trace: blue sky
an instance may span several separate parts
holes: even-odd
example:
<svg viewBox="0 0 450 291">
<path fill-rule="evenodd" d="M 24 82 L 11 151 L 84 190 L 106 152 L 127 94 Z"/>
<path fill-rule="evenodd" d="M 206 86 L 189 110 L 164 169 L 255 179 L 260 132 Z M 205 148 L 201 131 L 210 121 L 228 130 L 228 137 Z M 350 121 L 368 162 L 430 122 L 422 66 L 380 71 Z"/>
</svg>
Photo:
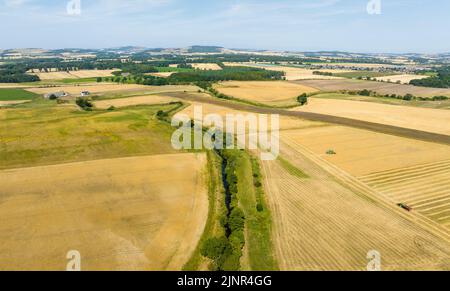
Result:
<svg viewBox="0 0 450 291">
<path fill-rule="evenodd" d="M 206 45 L 218 45 L 230 48 L 244 48 L 309 51 L 326 50 L 340 50 L 358 52 L 450 52 L 450 0 L 381 0 L 381 15 L 371 15 L 367 13 L 368 0 L 81 0 L 81 15 L 68 15 L 66 7 L 69 0 L 0 0 L 0 23 L 3 28 L 0 43 L 1 49 L 23 47 L 62 48 L 76 47 L 91 48 L 112 47 L 130 45 L 153 47 L 184 47 L 195 44 Z"/>
</svg>

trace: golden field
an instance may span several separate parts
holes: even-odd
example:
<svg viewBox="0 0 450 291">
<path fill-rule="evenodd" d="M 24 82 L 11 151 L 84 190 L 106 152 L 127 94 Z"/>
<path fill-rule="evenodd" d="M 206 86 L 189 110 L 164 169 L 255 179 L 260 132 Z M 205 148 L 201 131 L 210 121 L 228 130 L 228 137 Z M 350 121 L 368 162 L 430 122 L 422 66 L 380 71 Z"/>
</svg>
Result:
<svg viewBox="0 0 450 291">
<path fill-rule="evenodd" d="M 187 114 L 190 118 L 194 118 L 194 109 L 196 106 L 202 109 L 203 116 L 210 114 L 217 114 L 222 117 L 225 122 L 226 115 L 229 114 L 237 115 L 240 114 L 246 116 L 249 112 L 234 110 L 226 107 L 215 105 L 197 102 L 191 102 L 190 105 L 180 112 L 180 114 Z M 284 116 L 280 116 L 280 130 L 299 129 L 304 128 L 315 127 L 319 127 L 324 125 L 324 123 L 310 121 L 306 120 L 302 120 L 295 117 Z M 270 121 L 270 118 L 267 119 Z"/>
<path fill-rule="evenodd" d="M 262 68 L 267 70 L 280 71 L 286 73 L 286 80 L 290 81 L 311 79 L 328 80 L 341 79 L 340 77 L 317 75 L 312 74 L 315 71 L 329 72 L 336 73 L 342 73 L 349 72 L 349 70 L 335 70 L 331 69 L 323 70 L 311 70 L 302 68 L 283 66 L 278 66 L 269 64 L 245 63 L 224 63 L 224 65 L 229 66 L 245 66 L 258 68 Z"/>
<path fill-rule="evenodd" d="M 450 111 L 443 109 L 422 108 L 416 107 L 391 105 L 368 102 L 348 100 L 327 99 L 315 98 L 310 98 L 307 105 L 293 109 L 295 111 L 299 111 L 317 113 L 342 117 L 371 122 L 384 124 L 413 129 L 443 134 L 450 135 Z"/>
<path fill-rule="evenodd" d="M 375 79 L 379 81 L 382 81 L 395 83 L 399 82 L 402 84 L 409 84 L 411 80 L 429 78 L 429 76 L 421 75 L 416 75 L 405 74 L 401 75 L 396 75 L 380 77 L 376 77 Z"/>
<path fill-rule="evenodd" d="M 380 94 L 394 94 L 403 96 L 407 94 L 411 94 L 417 97 L 450 96 L 450 89 L 446 88 L 437 88 L 421 87 L 417 86 L 382 82 L 366 81 L 362 80 L 346 79 L 335 80 L 329 79 L 331 80 L 303 80 L 295 81 L 295 83 L 316 88 L 316 89 L 327 92 L 332 92 L 342 90 L 358 91 L 366 89 L 371 90 Z"/>
<path fill-rule="evenodd" d="M 213 88 L 217 89 L 220 93 L 240 99 L 271 105 L 286 106 L 298 104 L 296 98 L 303 93 L 313 93 L 318 92 L 318 90 L 310 87 L 293 84 L 281 81 L 229 81 L 220 83 Z"/>
<path fill-rule="evenodd" d="M 317 156 L 356 178 L 374 191 L 378 197 L 384 199 L 394 206 L 400 203 L 404 203 L 413 208 L 413 213 L 423 216 L 437 224 L 450 228 L 450 185 L 447 177 L 450 172 L 450 146 L 437 144 L 350 128 L 339 126 L 324 126 L 315 128 L 289 131 L 282 132 L 282 139 L 298 150 L 307 149 Z M 327 154 L 327 150 L 332 150 L 337 154 L 331 155 Z"/>
<path fill-rule="evenodd" d="M 109 77 L 113 76 L 111 73 L 118 70 L 80 70 L 78 71 L 68 71 L 70 72 L 62 71 L 57 72 L 53 71 L 47 72 L 42 72 L 34 71 L 30 73 L 38 76 L 41 80 L 46 81 L 50 80 L 73 79 L 85 78 L 102 77 Z"/>
<path fill-rule="evenodd" d="M 104 160 L 31 168 L 24 168 L 2 171 L 0 177 L 2 187 L 0 191 L 0 211 L 2 215 L 0 247 L 0 270 L 65 270 L 67 262 L 66 255 L 70 250 L 78 250 L 81 255 L 81 269 L 86 270 L 180 270 L 196 247 L 204 228 L 208 209 L 208 202 L 205 176 L 206 156 L 202 154 L 176 154 Z"/>
<path fill-rule="evenodd" d="M 205 70 L 222 70 L 222 69 L 218 64 L 214 63 L 194 63 L 190 64 L 194 69 Z"/>
<path fill-rule="evenodd" d="M 366 189 L 356 179 L 348 178 L 339 170 L 332 171 L 332 167 L 317 160 L 315 155 L 293 143 L 281 142 L 282 157 L 308 176 L 302 177 L 296 175 L 279 161 L 262 161 L 263 173 L 265 180 L 265 188 L 272 214 L 275 251 L 281 270 L 366 270 L 368 262 L 367 255 L 369 251 L 376 250 L 382 255 L 382 270 L 450 270 L 450 242 L 439 235 L 430 233 L 423 225 L 412 222 L 413 218 L 404 214 L 402 209 L 390 206 L 373 198 L 371 191 Z"/>
<path fill-rule="evenodd" d="M 330 125 L 306 129 L 287 131 L 283 131 L 281 136 L 307 148 L 319 156 L 351 174 L 357 177 L 377 172 L 412 166 L 420 164 L 436 162 L 450 158 L 450 147 L 446 145 L 437 144 L 394 136 L 375 132 L 335 125 Z M 334 155 L 327 155 L 327 150 L 333 150 L 338 154 Z"/>
<path fill-rule="evenodd" d="M 101 109 L 107 109 L 113 106 L 117 108 L 130 106 L 143 105 L 166 104 L 172 102 L 178 101 L 178 99 L 171 97 L 160 95 L 148 95 L 146 96 L 141 96 L 122 98 L 113 99 L 97 101 L 93 102 L 96 108 Z"/>
</svg>

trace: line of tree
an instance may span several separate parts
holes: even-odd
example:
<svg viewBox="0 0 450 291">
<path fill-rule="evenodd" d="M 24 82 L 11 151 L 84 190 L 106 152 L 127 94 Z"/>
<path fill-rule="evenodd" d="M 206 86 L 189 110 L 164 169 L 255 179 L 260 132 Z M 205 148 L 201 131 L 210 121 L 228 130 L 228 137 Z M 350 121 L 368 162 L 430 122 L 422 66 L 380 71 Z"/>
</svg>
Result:
<svg viewBox="0 0 450 291">
<path fill-rule="evenodd" d="M 449 97 L 445 96 L 423 97 L 414 96 L 413 94 L 408 93 L 404 95 L 396 94 L 380 94 L 376 92 L 371 90 L 363 89 L 364 90 L 356 91 L 350 91 L 344 90 L 339 92 L 351 95 L 355 95 L 375 97 L 389 98 L 402 100 L 407 101 L 419 100 L 420 101 L 441 101 L 450 99 Z"/>
<path fill-rule="evenodd" d="M 450 88 L 450 67 L 444 67 L 437 70 L 437 76 L 430 77 L 428 78 L 411 80 L 410 83 L 412 85 L 425 87 L 444 88 Z"/>
</svg>

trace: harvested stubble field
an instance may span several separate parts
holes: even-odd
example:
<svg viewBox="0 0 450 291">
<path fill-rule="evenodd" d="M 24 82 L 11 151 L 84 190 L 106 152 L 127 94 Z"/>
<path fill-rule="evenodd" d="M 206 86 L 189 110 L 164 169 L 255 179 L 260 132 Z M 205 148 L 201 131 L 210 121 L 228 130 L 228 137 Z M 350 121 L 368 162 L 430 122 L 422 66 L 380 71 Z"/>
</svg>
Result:
<svg viewBox="0 0 450 291">
<path fill-rule="evenodd" d="M 359 177 L 361 181 L 372 187 L 381 193 L 386 197 L 395 203 L 405 203 L 410 206 L 416 211 L 445 226 L 450 230 L 450 181 L 448 178 L 450 174 L 450 160 L 446 159 L 442 159 L 437 162 L 427 163 L 401 168 L 379 172 Z"/>
<path fill-rule="evenodd" d="M 197 107 L 201 108 L 204 116 L 210 114 L 216 114 L 220 115 L 225 122 L 226 115 L 229 114 L 237 115 L 240 114 L 246 116 L 250 112 L 236 110 L 221 106 L 204 103 L 198 102 L 191 102 L 189 107 L 185 108 L 180 114 L 187 114 L 190 118 L 194 118 L 194 109 L 197 105 Z M 306 128 L 323 126 L 326 124 L 322 123 L 299 119 L 295 117 L 284 116 L 280 116 L 280 130 L 285 130 Z M 270 121 L 270 117 L 268 120 Z"/>
<path fill-rule="evenodd" d="M 358 129 L 341 126 L 330 125 L 313 128 L 287 131 L 282 132 L 282 138 L 288 138 L 293 141 L 306 147 L 317 155 L 330 162 L 349 173 L 357 177 L 383 171 L 446 160 L 450 157 L 450 146 L 426 142 Z M 336 151 L 337 155 L 327 155 L 328 150 Z"/>
<path fill-rule="evenodd" d="M 222 69 L 218 64 L 214 63 L 194 63 L 190 64 L 194 69 L 207 70 L 222 70 Z"/>
<path fill-rule="evenodd" d="M 37 72 L 31 73 L 38 76 L 41 80 L 46 81 L 50 80 L 73 79 L 83 78 L 102 77 L 109 77 L 113 76 L 112 73 L 113 72 L 118 70 L 81 70 L 77 71 L 73 71 L 65 72 L 67 71 L 53 72 L 54 71 L 48 72 Z"/>
<path fill-rule="evenodd" d="M 423 75 L 415 75 L 405 74 L 403 75 L 398 75 L 388 76 L 376 77 L 376 80 L 382 81 L 395 83 L 399 82 L 402 84 L 409 84 L 411 80 L 429 78 L 429 76 Z"/>
<path fill-rule="evenodd" d="M 384 124 L 413 129 L 430 132 L 450 135 L 450 111 L 443 109 L 422 108 L 418 107 L 393 105 L 359 101 L 318 98 L 310 98 L 307 105 L 293 109 L 295 111 L 310 112 L 336 116 L 371 122 Z"/>
<path fill-rule="evenodd" d="M 351 180 L 344 183 L 338 179 L 315 160 L 315 155 L 303 149 L 285 138 L 282 138 L 282 157 L 307 175 L 307 177 L 299 177 L 293 174 L 280 161 L 270 161 L 262 162 L 265 178 L 265 186 L 273 217 L 273 235 L 275 242 L 277 259 L 282 270 L 365 270 L 368 263 L 367 257 L 368 251 L 375 250 L 382 254 L 382 270 L 450 270 L 450 243 L 399 214 L 399 210 L 388 207 L 372 199 L 358 183 Z"/>
<path fill-rule="evenodd" d="M 305 80 L 295 81 L 294 83 L 312 87 L 322 91 L 329 91 L 327 92 L 343 90 L 357 91 L 366 89 L 371 90 L 383 95 L 387 94 L 391 95 L 392 94 L 402 95 L 411 94 L 418 97 L 432 97 L 441 95 L 442 96 L 450 96 L 450 89 L 446 89 L 421 87 L 410 85 L 405 85 L 383 82 L 369 81 L 346 79 L 339 80 Z"/>
<path fill-rule="evenodd" d="M 119 108 L 124 107 L 140 105 L 145 105 L 166 104 L 178 101 L 178 99 L 171 97 L 160 95 L 150 95 L 146 96 L 139 96 L 135 97 L 121 98 L 106 100 L 97 101 L 93 102 L 96 108 L 101 109 L 107 109 L 111 107 Z"/>
<path fill-rule="evenodd" d="M 237 98 L 263 104 L 278 106 L 289 106 L 298 104 L 296 98 L 303 93 L 314 93 L 319 91 L 310 87 L 293 84 L 281 81 L 235 81 L 221 82 L 213 87 L 223 94 Z"/>
<path fill-rule="evenodd" d="M 413 208 L 413 213 L 418 213 L 450 229 L 450 192 L 448 176 L 450 172 L 450 146 L 441 145 L 349 128 L 334 126 L 325 127 L 282 132 L 282 138 L 289 141 L 300 149 L 305 147 L 317 155 L 357 178 L 368 186 L 375 190 L 378 195 L 393 205 L 400 203 L 405 203 Z M 336 155 L 327 155 L 326 152 L 332 148 Z"/>
<path fill-rule="evenodd" d="M 343 70 L 331 70 L 333 69 L 325 70 L 311 70 L 302 68 L 283 66 L 279 66 L 266 64 L 248 63 L 223 63 L 227 66 L 245 66 L 259 68 L 263 68 L 267 70 L 281 71 L 286 73 L 286 80 L 292 81 L 296 80 L 315 79 L 322 79 L 326 80 L 335 79 L 342 79 L 339 77 L 317 75 L 313 74 L 314 71 L 318 71 L 336 73 L 343 73 L 349 71 Z"/>
<path fill-rule="evenodd" d="M 203 231 L 208 211 L 208 202 L 205 176 L 206 158 L 205 154 L 177 154 L 94 161 L 30 168 L 26 168 L 2 171 L 0 175 L 0 211 L 2 218 L 0 225 L 0 270 L 65 270 L 67 262 L 66 255 L 70 250 L 78 250 L 81 255 L 81 266 L 83 270 L 180 270 L 195 248 Z"/>
</svg>

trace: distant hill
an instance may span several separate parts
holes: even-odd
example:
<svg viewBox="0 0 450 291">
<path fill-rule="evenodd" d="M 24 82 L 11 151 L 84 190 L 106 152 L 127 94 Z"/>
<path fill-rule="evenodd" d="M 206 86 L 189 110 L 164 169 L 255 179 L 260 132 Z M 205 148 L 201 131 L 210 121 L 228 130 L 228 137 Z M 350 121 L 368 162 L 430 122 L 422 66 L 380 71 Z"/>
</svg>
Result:
<svg viewBox="0 0 450 291">
<path fill-rule="evenodd" d="M 189 54 L 190 53 L 218 53 L 222 52 L 223 48 L 224 47 L 214 46 L 193 46 L 188 49 Z"/>
</svg>

